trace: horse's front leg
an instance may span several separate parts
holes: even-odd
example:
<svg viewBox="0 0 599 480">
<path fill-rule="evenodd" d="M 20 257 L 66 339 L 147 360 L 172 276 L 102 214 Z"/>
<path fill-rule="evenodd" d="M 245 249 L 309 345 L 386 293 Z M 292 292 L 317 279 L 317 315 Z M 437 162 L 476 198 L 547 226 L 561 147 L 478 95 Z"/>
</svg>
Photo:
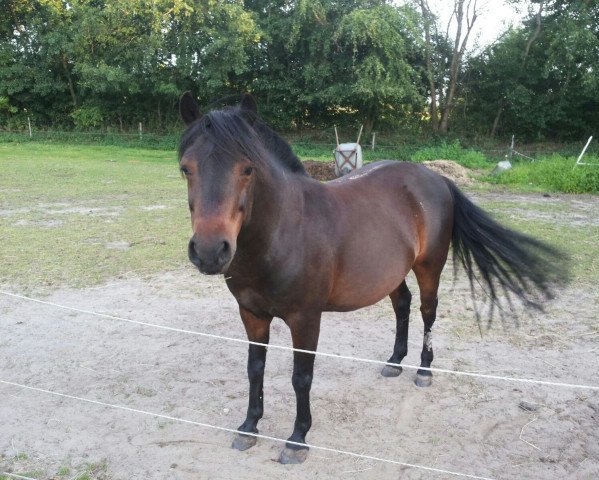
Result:
<svg viewBox="0 0 599 480">
<path fill-rule="evenodd" d="M 305 438 L 311 426 L 312 421 L 310 409 L 310 391 L 312 383 L 315 354 L 300 352 L 294 352 L 294 366 L 292 378 L 292 383 L 296 395 L 297 411 L 293 434 L 288 438 L 288 442 L 280 456 L 279 461 L 284 464 L 293 464 L 302 463 L 307 457 L 308 447 L 300 444 L 305 444 Z M 310 315 L 298 315 L 286 320 L 291 330 L 294 348 L 312 351 L 316 351 L 319 334 L 321 313 Z"/>
<path fill-rule="evenodd" d="M 237 429 L 242 432 L 258 433 L 257 424 L 262 417 L 263 413 L 263 383 L 266 354 L 266 347 L 258 345 L 249 344 L 247 369 L 250 387 L 249 390 L 249 401 L 246 419 L 242 425 Z M 270 325 L 273 317 L 259 317 L 248 311 L 240 307 L 240 314 L 250 341 L 267 344 L 269 340 Z M 251 447 L 256 444 L 257 438 L 250 435 L 236 434 L 232 444 L 233 448 L 243 451 Z"/>
</svg>

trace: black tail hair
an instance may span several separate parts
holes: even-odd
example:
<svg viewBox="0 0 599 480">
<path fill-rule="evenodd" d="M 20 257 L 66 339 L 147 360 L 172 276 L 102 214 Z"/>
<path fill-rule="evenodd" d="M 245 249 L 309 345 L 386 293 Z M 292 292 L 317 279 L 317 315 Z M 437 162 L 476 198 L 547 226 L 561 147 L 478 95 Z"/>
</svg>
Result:
<svg viewBox="0 0 599 480">
<path fill-rule="evenodd" d="M 556 248 L 526 235 L 504 227 L 466 197 L 452 181 L 446 179 L 454 199 L 454 221 L 452 237 L 454 272 L 459 261 L 466 271 L 473 293 L 475 279 L 489 295 L 492 304 L 489 321 L 491 321 L 495 305 L 500 306 L 498 291 L 503 292 L 511 306 L 510 298 L 513 293 L 527 306 L 543 311 L 542 301 L 553 297 L 554 287 L 565 285 L 570 280 L 568 255 Z"/>
</svg>

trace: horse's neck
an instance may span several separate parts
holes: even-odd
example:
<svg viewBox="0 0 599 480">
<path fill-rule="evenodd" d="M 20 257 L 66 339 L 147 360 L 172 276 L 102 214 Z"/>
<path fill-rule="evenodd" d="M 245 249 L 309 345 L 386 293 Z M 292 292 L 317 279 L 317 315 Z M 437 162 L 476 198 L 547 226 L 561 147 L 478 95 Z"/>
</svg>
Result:
<svg viewBox="0 0 599 480">
<path fill-rule="evenodd" d="M 297 223 L 298 212 L 303 211 L 304 197 L 304 181 L 309 178 L 287 170 L 277 165 L 266 175 L 258 181 L 254 187 L 253 201 L 250 221 L 243 227 L 238 240 L 238 248 L 246 249 L 254 254 L 260 254 L 268 251 L 273 240 L 294 223 Z"/>
<path fill-rule="evenodd" d="M 327 208 L 322 209 L 317 207 L 321 202 L 328 203 L 324 185 L 308 176 L 287 171 L 280 183 L 256 184 L 255 199 L 250 220 L 242 229 L 237 240 L 237 251 L 228 273 L 235 285 L 232 289 L 247 288 L 256 290 L 278 288 L 294 276 L 303 261 L 303 256 L 306 249 L 314 250 L 315 246 L 312 240 L 317 237 L 322 238 L 321 226 L 331 225 L 328 221 L 316 218 L 323 210 L 326 217 Z"/>
<path fill-rule="evenodd" d="M 273 130 L 266 124 L 260 121 L 255 126 L 256 130 L 261 138 L 264 144 L 274 157 L 278 157 L 274 161 L 284 164 L 292 171 L 300 171 L 302 168 L 301 163 L 297 157 L 293 152 L 289 144 L 285 141 Z"/>
</svg>

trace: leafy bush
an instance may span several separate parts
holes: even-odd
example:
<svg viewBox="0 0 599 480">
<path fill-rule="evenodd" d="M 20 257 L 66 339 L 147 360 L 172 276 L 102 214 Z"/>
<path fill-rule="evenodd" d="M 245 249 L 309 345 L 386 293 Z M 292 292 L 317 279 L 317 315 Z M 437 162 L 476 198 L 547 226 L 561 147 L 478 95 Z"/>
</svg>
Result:
<svg viewBox="0 0 599 480">
<path fill-rule="evenodd" d="M 0 112 L 7 112 L 11 114 L 15 114 L 18 110 L 16 107 L 11 105 L 9 97 L 2 95 L 0 95 Z"/>
<path fill-rule="evenodd" d="M 483 179 L 493 184 L 516 185 L 524 186 L 528 188 L 533 187 L 550 191 L 556 191 L 568 193 L 599 193 L 599 165 L 584 165 L 576 166 L 576 157 L 565 157 L 555 154 L 551 156 L 541 157 L 534 162 L 523 162 L 515 164 L 512 169 L 495 176 L 488 176 Z M 587 156 L 584 160 L 588 163 L 599 163 L 599 157 L 593 156 Z"/>
<path fill-rule="evenodd" d="M 87 129 L 91 127 L 99 127 L 102 123 L 103 119 L 102 110 L 97 106 L 93 106 L 85 105 L 80 107 L 75 110 L 70 114 L 72 118 L 76 128 L 83 129 Z"/>
<path fill-rule="evenodd" d="M 467 149 L 463 148 L 458 139 L 452 143 L 443 143 L 437 146 L 426 147 L 419 150 L 411 156 L 411 160 L 417 162 L 432 160 L 437 160 L 441 159 L 454 161 L 468 168 L 484 168 L 489 167 L 489 160 L 482 153 L 472 149 Z"/>
</svg>

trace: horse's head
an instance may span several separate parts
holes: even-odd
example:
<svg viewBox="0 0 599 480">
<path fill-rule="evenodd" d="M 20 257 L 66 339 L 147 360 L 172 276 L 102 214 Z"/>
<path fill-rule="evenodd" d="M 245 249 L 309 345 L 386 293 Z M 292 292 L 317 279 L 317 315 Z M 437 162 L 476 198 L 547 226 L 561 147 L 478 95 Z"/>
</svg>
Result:
<svg viewBox="0 0 599 480">
<path fill-rule="evenodd" d="M 193 233 L 188 246 L 189 259 L 202 273 L 211 274 L 225 273 L 235 255 L 238 235 L 243 225 L 249 221 L 253 200 L 253 189 L 257 175 L 258 163 L 262 154 L 259 140 L 251 125 L 257 110 L 255 102 L 248 94 L 238 107 L 214 111 L 202 116 L 195 101 L 190 93 L 186 92 L 180 100 L 180 113 L 187 126 L 180 143 L 179 154 L 180 168 L 188 183 L 188 197 Z"/>
</svg>

